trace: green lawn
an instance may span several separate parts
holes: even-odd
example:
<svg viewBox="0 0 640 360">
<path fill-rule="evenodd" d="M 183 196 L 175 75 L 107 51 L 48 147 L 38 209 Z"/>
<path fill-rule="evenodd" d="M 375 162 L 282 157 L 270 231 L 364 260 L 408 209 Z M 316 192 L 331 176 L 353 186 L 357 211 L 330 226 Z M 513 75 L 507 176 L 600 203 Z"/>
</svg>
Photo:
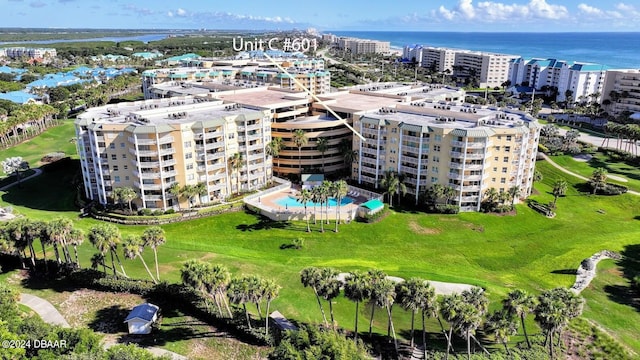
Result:
<svg viewBox="0 0 640 360">
<path fill-rule="evenodd" d="M 77 158 L 76 143 L 71 141 L 75 134 L 73 120 L 65 120 L 62 124 L 52 128 L 32 139 L 26 141 L 17 146 L 0 151 L 0 161 L 10 157 L 20 156 L 29 163 L 31 167 L 39 167 L 41 158 L 48 153 L 61 151 L 70 156 Z"/>
<path fill-rule="evenodd" d="M 433 280 L 468 283 L 485 287 L 495 307 L 511 288 L 521 288 L 534 293 L 557 286 L 570 286 L 576 278 L 568 274 L 579 266 L 581 260 L 604 249 L 621 251 L 627 245 L 637 243 L 640 236 L 640 198 L 629 194 L 613 197 L 583 195 L 575 188 L 581 181 L 570 177 L 542 161 L 537 164 L 545 179 L 536 186 L 537 194 L 532 198 L 545 203 L 552 200 L 551 189 L 556 179 L 565 178 L 570 184 L 566 197 L 558 199 L 557 217 L 549 220 L 521 204 L 515 216 L 501 216 L 473 213 L 448 216 L 393 212 L 384 220 L 375 224 L 352 223 L 340 226 L 340 232 L 319 233 L 317 224 L 312 233 L 306 233 L 304 223 L 269 223 L 247 213 L 235 213 L 164 226 L 169 241 L 158 250 L 163 280 L 178 281 L 181 264 L 188 259 L 198 258 L 226 265 L 235 275 L 253 273 L 273 279 L 282 286 L 280 296 L 273 304 L 272 309 L 281 311 L 287 317 L 302 321 L 320 322 L 321 316 L 311 290 L 303 288 L 299 280 L 299 271 L 306 266 L 331 266 L 343 271 L 379 268 L 391 275 L 407 278 L 415 276 Z M 45 174 L 1 195 L 1 205 L 12 205 L 17 212 L 33 218 L 50 219 L 60 215 L 71 218 L 79 228 L 87 229 L 98 222 L 92 219 L 79 219 L 77 210 L 73 209 L 73 192 L 69 190 L 72 172 L 62 170 Z M 341 297 L 334 306 L 338 323 L 345 328 L 353 328 L 354 304 Z M 411 316 L 396 307 L 394 317 L 399 334 L 406 336 Z M 133 277 L 147 278 L 140 260 L 125 261 L 126 272 Z M 623 336 L 621 327 L 611 327 L 612 334 L 640 354 L 640 345 Z M 585 314 L 590 319 L 602 324 L 610 311 L 594 308 Z M 305 238 L 305 248 L 280 250 L 280 246 L 298 237 Z M 82 265 L 86 265 L 95 250 L 87 242 L 80 247 Z M 386 321 L 383 311 L 377 311 L 375 331 L 386 334 Z M 638 314 L 627 307 L 613 307 L 617 317 L 628 318 Z M 368 309 L 361 306 L 360 331 L 368 327 Z M 123 233 L 142 233 L 143 227 L 121 227 Z M 428 325 L 433 337 L 440 329 L 432 320 Z M 153 252 L 147 250 L 144 258 L 153 267 Z"/>
<path fill-rule="evenodd" d="M 610 175 L 615 175 L 620 176 L 628 180 L 628 182 L 623 182 L 609 178 L 607 181 L 612 183 L 619 184 L 626 186 L 631 190 L 640 191 L 640 168 L 629 165 L 624 162 L 614 160 L 602 152 L 597 152 L 591 160 L 587 162 L 576 160 L 570 155 L 551 156 L 552 160 L 561 166 L 573 172 L 589 178 L 595 169 L 599 167 L 605 168 Z"/>
</svg>

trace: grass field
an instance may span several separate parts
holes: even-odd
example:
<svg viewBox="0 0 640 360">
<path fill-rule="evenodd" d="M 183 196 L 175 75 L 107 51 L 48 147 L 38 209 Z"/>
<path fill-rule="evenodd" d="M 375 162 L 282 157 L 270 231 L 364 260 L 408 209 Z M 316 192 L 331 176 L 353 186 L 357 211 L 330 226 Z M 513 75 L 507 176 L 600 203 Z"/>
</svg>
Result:
<svg viewBox="0 0 640 360">
<path fill-rule="evenodd" d="M 606 169 L 609 175 L 616 175 L 624 177 L 629 182 L 624 182 L 609 178 L 607 181 L 613 183 L 626 186 L 631 190 L 640 191 L 640 169 L 619 161 L 615 161 L 605 154 L 601 152 L 597 152 L 591 160 L 587 162 L 575 160 L 572 155 L 551 156 L 553 161 L 571 171 L 586 177 L 590 177 L 593 172 L 596 168 L 602 167 Z"/>
<path fill-rule="evenodd" d="M 556 179 L 564 178 L 571 184 L 566 196 L 558 199 L 557 217 L 549 220 L 523 205 L 517 205 L 517 215 L 502 216 L 472 213 L 449 216 L 395 212 L 377 224 L 352 223 L 340 226 L 340 232 L 318 233 L 318 224 L 312 233 L 305 233 L 305 223 L 267 223 L 253 215 L 241 212 L 164 226 L 168 240 L 158 251 L 163 280 L 178 281 L 181 264 L 188 259 L 197 258 L 226 265 L 235 275 L 254 273 L 274 280 L 283 287 L 272 307 L 290 318 L 302 321 L 320 322 L 321 316 L 311 290 L 303 288 L 299 280 L 299 271 L 306 266 L 331 266 L 343 271 L 379 268 L 391 275 L 407 278 L 416 276 L 432 280 L 468 283 L 486 288 L 495 308 L 510 289 L 521 288 L 534 293 L 557 286 L 570 286 L 575 279 L 574 274 L 582 259 L 604 249 L 620 251 L 640 240 L 640 198 L 629 194 L 613 197 L 583 195 L 578 190 L 581 181 L 570 177 L 542 161 L 537 164 L 545 179 L 536 186 L 537 194 L 532 198 L 545 203 L 552 200 L 551 189 Z M 66 171 L 46 173 L 2 195 L 2 206 L 11 204 L 16 212 L 35 218 L 48 219 L 61 216 L 72 218 L 78 228 L 88 229 L 98 222 L 92 219 L 80 219 L 73 205 L 73 192 L 68 188 L 73 175 Z M 633 334 L 634 327 L 606 325 L 612 310 L 618 318 L 640 322 L 636 310 L 605 297 L 599 297 L 609 308 L 595 306 L 585 313 L 587 317 L 610 330 L 614 336 L 639 354 L 640 344 L 623 333 Z M 353 328 L 354 304 L 341 297 L 334 306 L 338 323 L 345 328 Z M 394 319 L 399 333 L 407 337 L 410 315 L 394 308 Z M 124 262 L 127 272 L 132 277 L 147 278 L 140 260 Z M 82 265 L 87 265 L 95 250 L 87 242 L 80 247 Z M 298 250 L 279 248 L 298 236 L 305 239 L 305 248 Z M 386 334 L 386 319 L 382 311 L 377 311 L 375 331 Z M 358 328 L 366 329 L 368 325 L 368 311 L 363 308 Z M 143 227 L 119 227 L 123 233 L 142 233 Z M 440 329 L 432 320 L 428 325 L 434 337 Z M 153 265 L 153 253 L 147 250 L 144 257 L 149 265 Z M 2 274 L 0 280 L 10 275 Z"/>
</svg>

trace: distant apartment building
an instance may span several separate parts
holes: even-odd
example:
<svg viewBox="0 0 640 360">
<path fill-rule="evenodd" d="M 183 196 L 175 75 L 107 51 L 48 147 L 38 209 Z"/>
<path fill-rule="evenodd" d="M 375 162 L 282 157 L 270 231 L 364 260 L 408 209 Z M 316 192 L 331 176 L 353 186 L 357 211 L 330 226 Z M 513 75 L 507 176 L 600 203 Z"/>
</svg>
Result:
<svg viewBox="0 0 640 360">
<path fill-rule="evenodd" d="M 434 47 L 424 47 L 422 51 L 422 57 L 421 66 L 432 69 L 437 72 L 443 73 L 448 71 L 452 73 L 455 62 L 455 55 L 457 50 L 448 48 Z"/>
<path fill-rule="evenodd" d="M 508 79 L 510 62 L 519 56 L 515 55 L 502 54 L 436 47 L 424 47 L 422 50 L 422 58 L 421 65 L 426 68 L 439 72 L 449 72 L 456 76 L 463 77 L 474 77 L 478 79 L 480 87 L 493 87 L 500 86 Z"/>
<path fill-rule="evenodd" d="M 330 91 L 331 76 L 330 72 L 324 70 L 324 61 L 320 59 L 295 60 L 279 61 L 279 65 L 286 69 L 289 74 L 284 73 L 271 63 L 266 61 L 249 61 L 245 60 L 213 61 L 209 67 L 188 67 L 168 68 L 147 70 L 142 73 L 142 88 L 146 99 L 164 97 L 162 84 L 174 86 L 207 87 L 216 82 L 229 86 L 244 87 L 256 87 L 268 85 L 275 85 L 287 89 L 302 91 L 300 84 L 315 94 L 322 94 Z M 154 87 L 160 90 L 154 92 Z"/>
<path fill-rule="evenodd" d="M 444 102 L 433 103 L 420 101 L 409 104 L 398 104 L 394 106 L 382 106 L 377 111 L 358 114 L 354 119 L 353 127 L 364 136 L 365 140 L 353 136 L 353 147 L 358 153 L 358 160 L 352 164 L 352 178 L 359 183 L 378 188 L 386 170 L 403 174 L 408 193 L 414 196 L 417 202 L 421 194 L 435 183 L 453 187 L 455 191 L 454 203 L 460 206 L 461 211 L 478 211 L 485 193 L 490 187 L 504 193 L 514 186 L 519 187 L 523 198 L 531 193 L 540 127 L 536 120 L 526 113 Z"/>
<path fill-rule="evenodd" d="M 422 45 L 416 44 L 411 45 L 404 45 L 403 50 L 402 58 L 407 60 L 414 61 L 420 67 L 423 59 L 423 51 L 424 49 Z"/>
<path fill-rule="evenodd" d="M 54 58 L 57 56 L 57 52 L 55 48 L 37 48 L 15 47 L 9 47 L 0 49 L 0 56 L 7 57 L 13 59 L 17 59 L 25 57 L 29 59 L 39 59 Z"/>
<path fill-rule="evenodd" d="M 625 113 L 633 114 L 640 113 L 640 70 L 636 69 L 623 69 L 619 70 L 608 70 L 606 73 L 604 83 L 602 90 L 602 104 L 605 111 L 614 116 L 619 116 Z"/>
<path fill-rule="evenodd" d="M 78 152 L 80 159 L 86 197 L 104 204 L 113 202 L 113 192 L 115 188 L 128 187 L 135 189 L 139 196 L 134 202 L 140 207 L 155 209 L 185 208 L 191 205 L 188 200 L 171 193 L 170 188 L 176 184 L 180 187 L 205 183 L 205 192 L 197 196 L 195 203 L 218 202 L 239 191 L 255 190 L 269 182 L 272 174 L 271 159 L 263 150 L 271 138 L 270 113 L 263 111 L 243 108 L 237 104 L 224 104 L 220 101 L 184 97 L 180 98 L 158 99 L 115 104 L 90 109 L 75 120 Z M 228 158 L 237 153 L 241 154 L 243 160 L 239 169 L 232 169 Z"/>
<path fill-rule="evenodd" d="M 526 85 L 536 89 L 540 90 L 546 87 L 557 89 L 557 96 L 556 100 L 562 102 L 566 101 L 575 102 L 593 101 L 592 94 L 602 94 L 604 78 L 608 68 L 603 65 L 587 63 L 568 62 L 555 59 L 528 59 L 518 58 L 510 62 L 508 78 L 512 85 Z M 569 99 L 566 95 L 570 95 Z"/>
<path fill-rule="evenodd" d="M 500 87 L 508 78 L 510 62 L 518 56 L 514 55 L 503 54 L 469 51 L 459 51 L 455 53 L 454 75 L 459 76 L 474 76 L 478 78 L 480 87 Z"/>
<path fill-rule="evenodd" d="M 385 54 L 390 52 L 390 42 L 386 41 L 383 41 L 364 39 L 351 38 L 347 37 L 342 37 L 337 40 L 337 44 L 339 49 L 347 50 L 354 54 L 359 54 L 378 53 Z"/>
</svg>

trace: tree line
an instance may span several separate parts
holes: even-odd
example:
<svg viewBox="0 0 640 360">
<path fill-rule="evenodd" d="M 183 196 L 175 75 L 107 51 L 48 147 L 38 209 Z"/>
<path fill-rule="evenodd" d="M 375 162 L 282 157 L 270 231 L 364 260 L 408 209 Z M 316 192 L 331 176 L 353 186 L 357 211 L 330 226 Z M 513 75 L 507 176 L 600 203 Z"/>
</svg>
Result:
<svg viewBox="0 0 640 360">
<path fill-rule="evenodd" d="M 368 336 L 372 337 L 372 326 L 376 309 L 383 309 L 387 316 L 387 336 L 392 338 L 396 351 L 398 347 L 395 328 L 393 322 L 393 310 L 394 304 L 411 313 L 410 346 L 415 347 L 415 316 L 419 315 L 422 327 L 422 346 L 426 356 L 427 348 L 425 318 L 433 318 L 437 320 L 446 343 L 446 357 L 455 350 L 453 346 L 453 335 L 460 336 L 467 344 L 467 358 L 470 358 L 472 341 L 478 345 L 484 352 L 489 353 L 482 342 L 476 336 L 477 330 L 481 329 L 504 347 L 507 354 L 511 357 L 511 350 L 508 345 L 510 338 L 517 334 L 518 326 L 522 327 L 528 350 L 533 347 L 525 326 L 525 318 L 532 313 L 544 336 L 543 346 L 548 348 L 549 356 L 553 358 L 555 350 L 560 344 L 562 334 L 571 320 L 581 315 L 584 301 L 580 296 L 565 288 L 557 288 L 545 291 L 536 297 L 520 289 L 513 289 L 502 302 L 502 307 L 489 314 L 489 301 L 486 293 L 483 289 L 476 287 L 448 295 L 437 296 L 434 288 L 428 281 L 418 278 L 412 278 L 406 281 L 395 281 L 382 271 L 373 269 L 366 272 L 355 271 L 341 276 L 337 270 L 331 268 L 306 267 L 300 273 L 300 279 L 303 286 L 311 288 L 317 301 L 324 325 L 334 327 L 338 326 L 333 314 L 333 301 L 342 294 L 355 304 L 355 319 L 353 337 L 356 341 L 359 335 L 358 322 L 360 304 L 367 304 L 370 308 Z M 327 318 L 322 301 L 328 302 L 330 314 L 330 323 Z M 448 323 L 448 330 L 443 323 Z"/>
</svg>

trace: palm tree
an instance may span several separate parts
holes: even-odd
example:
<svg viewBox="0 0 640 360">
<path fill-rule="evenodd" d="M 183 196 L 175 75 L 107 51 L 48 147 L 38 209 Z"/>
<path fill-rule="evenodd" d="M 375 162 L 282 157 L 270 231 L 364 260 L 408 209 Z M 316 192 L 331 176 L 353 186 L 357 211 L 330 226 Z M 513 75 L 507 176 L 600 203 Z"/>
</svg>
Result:
<svg viewBox="0 0 640 360">
<path fill-rule="evenodd" d="M 439 308 L 436 299 L 435 289 L 431 286 L 429 282 L 423 281 L 415 283 L 415 287 L 412 294 L 415 299 L 414 301 L 418 306 L 421 311 L 422 323 L 422 338 L 424 350 L 424 356 L 426 360 L 426 336 L 425 317 L 437 317 L 443 332 L 446 338 L 446 333 L 438 315 Z"/>
<path fill-rule="evenodd" d="M 351 272 L 345 279 L 344 289 L 345 297 L 350 300 L 356 302 L 355 321 L 355 328 L 354 332 L 355 340 L 357 340 L 358 334 L 358 325 L 359 303 L 370 298 L 370 286 L 367 275 L 359 272 Z"/>
<path fill-rule="evenodd" d="M 558 180 L 554 183 L 552 193 L 554 197 L 554 200 L 553 205 L 555 206 L 557 201 L 557 197 L 564 196 L 566 192 L 568 187 L 568 183 L 564 180 Z"/>
<path fill-rule="evenodd" d="M 593 194 L 596 194 L 598 190 L 606 185 L 607 177 L 607 170 L 604 168 L 600 167 L 596 169 L 592 173 L 591 177 L 590 182 L 593 188 Z"/>
<path fill-rule="evenodd" d="M 505 300 L 503 300 L 503 306 L 510 314 L 518 316 L 520 318 L 522 327 L 528 347 L 531 348 L 531 344 L 527 334 L 525 323 L 525 318 L 527 314 L 532 313 L 535 307 L 535 298 L 529 295 L 525 291 L 518 289 L 510 291 Z"/>
<path fill-rule="evenodd" d="M 337 324 L 335 321 L 333 309 L 332 300 L 339 296 L 340 292 L 341 282 L 337 278 L 339 272 L 334 269 L 329 267 L 325 267 L 320 270 L 320 277 L 319 281 L 318 292 L 319 296 L 326 300 L 329 304 L 330 310 L 331 323 L 334 328 Z"/>
<path fill-rule="evenodd" d="M 148 274 L 154 283 L 157 284 L 157 280 L 153 276 L 144 259 L 142 255 L 145 245 L 142 239 L 133 235 L 129 235 L 124 238 L 123 243 L 123 254 L 126 259 L 132 259 L 139 258 L 142 262 Z"/>
<path fill-rule="evenodd" d="M 491 314 L 487 320 L 486 327 L 494 336 L 497 341 L 503 344 L 506 352 L 511 357 L 511 353 L 507 345 L 510 337 L 517 334 L 517 326 L 511 314 L 507 310 L 503 309 Z"/>
<path fill-rule="evenodd" d="M 320 191 L 321 193 L 321 187 L 319 186 L 314 186 L 311 190 L 313 206 L 314 208 L 314 225 L 317 224 L 317 216 L 316 205 L 321 202 L 321 196 Z"/>
<path fill-rule="evenodd" d="M 510 187 L 507 192 L 511 200 L 511 206 L 512 208 L 515 206 L 515 202 L 518 197 L 520 196 L 521 192 L 521 190 L 519 186 L 515 185 L 515 186 Z"/>
<path fill-rule="evenodd" d="M 175 197 L 177 205 L 178 205 L 178 211 L 180 211 L 180 198 L 182 191 L 182 190 L 179 183 L 175 182 L 168 188 L 170 189 L 167 190 L 169 194 Z"/>
<path fill-rule="evenodd" d="M 98 251 L 104 255 L 108 251 L 110 254 L 112 266 L 112 270 L 115 276 L 117 276 L 114 259 L 114 255 L 117 260 L 125 277 L 127 276 L 117 253 L 117 248 L 121 240 L 121 236 L 117 226 L 110 224 L 100 224 L 92 227 L 89 233 L 89 240 L 98 250 Z"/>
<path fill-rule="evenodd" d="M 297 198 L 298 202 L 303 204 L 304 208 L 304 212 L 307 223 L 307 232 L 311 232 L 309 219 L 307 216 L 307 203 L 312 200 L 312 193 L 311 191 L 307 189 L 303 189 L 299 194 Z"/>
<path fill-rule="evenodd" d="M 197 195 L 199 204 L 202 206 L 202 197 L 208 194 L 208 191 L 207 186 L 205 182 L 200 182 L 195 185 L 193 189 L 194 195 Z"/>
<path fill-rule="evenodd" d="M 340 217 L 341 213 L 340 210 L 342 199 L 347 195 L 348 191 L 348 184 L 343 180 L 339 180 L 333 184 L 332 189 L 332 194 L 335 199 L 337 204 L 336 209 L 336 219 L 335 232 L 338 232 L 338 225 L 340 221 Z"/>
<path fill-rule="evenodd" d="M 103 268 L 103 272 L 106 276 L 106 271 L 105 258 L 104 254 L 100 252 L 98 252 L 93 255 L 90 260 L 92 269 L 97 269 L 101 264 Z"/>
<path fill-rule="evenodd" d="M 329 147 L 328 144 L 328 138 L 322 137 L 318 137 L 317 140 L 316 146 L 318 151 L 322 154 L 322 171 L 324 174 L 325 170 L 325 158 L 324 156 Z"/>
<path fill-rule="evenodd" d="M 412 278 L 405 282 L 400 282 L 396 284 L 395 293 L 396 291 L 396 300 L 404 310 L 411 312 L 411 317 L 410 344 L 412 350 L 414 346 L 414 323 L 416 311 L 420 309 L 417 296 L 416 298 L 417 289 L 420 284 L 424 284 L 424 280 L 416 278 Z"/>
<path fill-rule="evenodd" d="M 246 305 L 246 303 L 251 301 L 250 296 L 249 280 L 246 276 L 241 278 L 235 278 L 231 279 L 229 286 L 227 290 L 228 295 L 231 302 L 238 305 L 242 305 L 244 310 L 248 326 L 251 331 L 252 328 L 250 318 Z"/>
<path fill-rule="evenodd" d="M 300 275 L 301 282 L 304 287 L 311 287 L 313 290 L 317 300 L 323 319 L 325 325 L 327 324 L 327 320 L 320 298 L 318 290 L 321 284 L 322 275 L 321 270 L 315 267 L 307 267 L 301 270 Z"/>
<path fill-rule="evenodd" d="M 64 218 L 57 218 L 46 225 L 46 229 L 45 230 L 48 234 L 48 236 L 54 245 L 54 250 L 56 251 L 56 255 L 58 263 L 60 263 L 60 259 L 57 249 L 58 244 L 62 250 L 65 259 L 65 263 L 68 264 L 71 262 L 71 256 L 68 247 L 69 243 L 68 242 L 70 234 L 73 229 L 73 223 L 70 219 Z"/>
<path fill-rule="evenodd" d="M 301 163 L 301 148 L 307 144 L 308 143 L 308 139 L 304 130 L 300 129 L 296 129 L 293 134 L 292 140 L 294 144 L 298 149 L 299 165 L 300 174 L 302 174 Z"/>
<path fill-rule="evenodd" d="M 367 272 L 367 276 L 369 281 L 370 291 L 370 295 L 369 299 L 371 307 L 371 311 L 369 325 L 369 338 L 372 334 L 372 327 L 375 310 L 376 306 L 380 307 L 384 306 L 384 300 L 386 288 L 385 289 L 386 283 L 382 287 L 380 284 L 384 283 L 387 275 L 382 270 L 372 269 Z"/>
<path fill-rule="evenodd" d="M 164 244 L 166 241 L 165 232 L 161 227 L 157 226 L 152 226 L 147 228 L 146 228 L 141 236 L 143 242 L 143 246 L 151 247 L 154 253 L 155 266 L 156 270 L 156 279 L 160 280 L 158 263 L 157 256 L 157 247 Z"/>
<path fill-rule="evenodd" d="M 273 280 L 268 279 L 264 280 L 262 285 L 263 287 L 263 292 L 267 305 L 266 304 L 265 323 L 265 336 L 267 336 L 269 332 L 269 315 L 271 302 L 278 297 L 281 287 L 276 284 Z"/>
<path fill-rule="evenodd" d="M 77 267 L 80 268 L 78 253 L 77 247 L 81 245 L 84 242 L 85 236 L 84 232 L 80 229 L 75 229 L 74 227 L 69 234 L 69 242 L 73 247 L 74 249 L 75 261 Z"/>
<path fill-rule="evenodd" d="M 244 164 L 243 155 L 240 153 L 235 153 L 228 159 L 229 165 L 229 166 L 235 174 L 236 175 L 237 189 L 237 194 L 241 193 L 240 192 L 240 171 L 242 168 Z"/>
<path fill-rule="evenodd" d="M 543 330 L 545 334 L 545 345 L 549 344 L 549 355 L 553 359 L 554 336 L 558 334 L 558 342 L 560 341 L 562 330 L 568 323 L 572 319 L 580 315 L 585 301 L 578 295 L 565 288 L 556 288 L 544 292 L 538 296 L 538 304 L 535 309 L 535 319 Z"/>
<path fill-rule="evenodd" d="M 279 155 L 280 151 L 282 150 L 284 146 L 284 142 L 282 138 L 278 137 L 274 137 L 267 145 L 265 149 L 266 154 L 275 158 L 277 158 L 277 167 L 280 168 Z"/>
<path fill-rule="evenodd" d="M 452 344 L 453 329 L 456 323 L 457 317 L 463 302 L 462 296 L 458 293 L 454 293 L 450 295 L 445 295 L 441 300 L 440 309 L 440 313 L 443 319 L 449 323 L 449 331 L 448 336 L 446 336 L 447 343 L 446 358 L 448 358 L 450 349 L 453 349 Z"/>
<path fill-rule="evenodd" d="M 390 206 L 394 206 L 392 204 L 393 195 L 401 192 L 406 194 L 406 186 L 401 180 L 398 175 L 395 171 L 385 171 L 383 177 L 380 181 L 380 184 L 388 195 L 389 197 L 389 202 Z"/>
<path fill-rule="evenodd" d="M 132 206 L 131 202 L 136 199 L 138 195 L 134 189 L 130 187 L 121 187 L 123 188 L 119 188 L 119 197 L 120 199 L 128 204 L 130 214 L 132 211 Z"/>
</svg>

